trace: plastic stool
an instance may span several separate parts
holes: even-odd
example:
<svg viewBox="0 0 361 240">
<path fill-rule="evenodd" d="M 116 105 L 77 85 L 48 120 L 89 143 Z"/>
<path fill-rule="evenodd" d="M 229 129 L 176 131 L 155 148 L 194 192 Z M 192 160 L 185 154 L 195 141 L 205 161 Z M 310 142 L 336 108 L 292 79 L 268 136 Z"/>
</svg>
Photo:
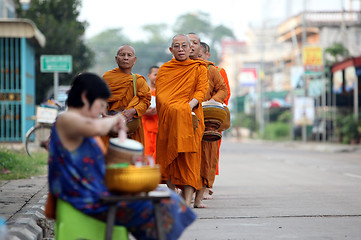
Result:
<svg viewBox="0 0 361 240">
<path fill-rule="evenodd" d="M 98 240 L 105 239 L 106 223 L 91 217 L 74 208 L 72 205 L 60 199 L 57 199 L 56 216 L 56 221 L 54 225 L 55 239 L 58 240 L 77 240 L 75 239 Z M 113 230 L 113 240 L 128 240 L 128 233 L 126 228 L 122 226 L 115 226 Z"/>
</svg>

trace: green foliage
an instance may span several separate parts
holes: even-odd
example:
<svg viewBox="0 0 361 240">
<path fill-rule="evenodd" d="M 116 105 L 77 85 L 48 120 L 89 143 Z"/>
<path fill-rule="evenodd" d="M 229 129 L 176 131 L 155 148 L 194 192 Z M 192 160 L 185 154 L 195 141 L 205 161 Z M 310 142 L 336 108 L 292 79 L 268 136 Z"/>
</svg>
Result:
<svg viewBox="0 0 361 240">
<path fill-rule="evenodd" d="M 288 123 L 280 122 L 281 121 L 277 122 L 270 123 L 266 125 L 264 130 L 264 134 L 263 138 L 267 140 L 286 140 L 290 138 L 290 126 Z"/>
<path fill-rule="evenodd" d="M 201 39 L 209 44 L 211 48 L 211 61 L 218 62 L 216 46 L 220 46 L 221 40 L 226 37 L 234 38 L 233 31 L 222 25 L 215 27 L 211 25 L 211 21 L 208 14 L 200 12 L 201 13 L 190 13 L 182 15 L 176 20 L 173 36 L 169 36 L 165 33 L 169 32 L 169 26 L 165 24 L 146 24 L 142 28 L 148 36 L 145 40 L 139 41 L 132 41 L 125 36 L 121 28 L 106 30 L 91 38 L 87 42 L 90 48 L 96 53 L 95 64 L 89 70 L 97 73 L 101 75 L 106 71 L 117 66 L 114 59 L 115 53 L 119 46 L 127 43 L 133 46 L 136 50 L 137 62 L 133 68 L 133 72 L 146 76 L 148 72 L 148 68 L 153 65 L 159 66 L 165 62 L 169 61 L 172 57 L 168 49 L 170 45 L 171 39 L 175 34 L 180 33 L 186 34 L 190 32 L 194 32 L 200 35 Z"/>
<path fill-rule="evenodd" d="M 142 27 L 143 31 L 144 31 L 150 35 L 149 39 L 148 37 L 148 42 L 151 43 L 156 43 L 169 41 L 164 34 L 167 28 L 167 25 L 165 24 L 147 24 L 149 25 L 145 25 Z"/>
<path fill-rule="evenodd" d="M 341 117 L 337 119 L 337 125 L 340 126 L 339 130 L 341 135 L 341 139 L 342 143 L 346 143 L 346 144 L 351 142 L 351 140 L 356 140 L 358 141 L 361 136 L 361 133 L 359 132 L 359 128 L 361 125 L 361 123 L 355 120 L 354 116 L 353 114 L 349 114 L 349 115 Z"/>
<path fill-rule="evenodd" d="M 233 120 L 232 121 L 232 126 L 235 127 L 242 127 L 247 128 L 254 132 L 255 131 L 257 130 L 258 126 L 255 119 L 255 115 L 250 115 L 243 113 L 237 113 Z"/>
<path fill-rule="evenodd" d="M 33 176 L 45 174 L 47 170 L 47 154 L 37 154 L 34 158 L 30 158 L 25 152 L 12 152 L 8 150 L 4 149 L 0 149 L 0 180 L 6 180 L 27 178 Z"/>
<path fill-rule="evenodd" d="M 50 73 L 40 73 L 40 55 L 46 54 L 53 55 L 59 55 L 68 54 L 73 56 L 73 73 L 69 74 L 63 73 L 59 75 L 59 83 L 64 85 L 70 83 L 74 75 L 87 69 L 93 63 L 94 53 L 84 44 L 84 34 L 87 23 L 78 21 L 79 14 L 79 10 L 81 6 L 81 0 L 31 0 L 29 10 L 23 10 L 21 7 L 20 0 L 15 0 L 17 16 L 20 18 L 26 18 L 32 20 L 40 31 L 46 36 L 46 46 L 43 48 L 36 46 L 36 102 L 38 103 L 44 100 L 45 93 L 49 88 L 53 86 L 53 75 Z"/>
<path fill-rule="evenodd" d="M 123 33 L 121 28 L 113 28 L 102 32 L 87 41 L 88 46 L 97 54 L 94 60 L 94 65 L 88 70 L 98 74 L 103 75 L 105 71 L 111 70 L 117 66 L 115 60 L 116 52 L 119 47 L 124 44 L 131 44 L 131 42 Z"/>
<path fill-rule="evenodd" d="M 333 45 L 325 49 L 324 51 L 326 55 L 330 55 L 333 58 L 330 63 L 329 61 L 327 64 L 328 65 L 335 63 L 343 59 L 344 58 L 349 56 L 349 50 L 341 43 L 334 42 Z"/>
<path fill-rule="evenodd" d="M 210 23 L 211 22 L 208 13 L 200 12 L 196 12 L 194 13 L 189 13 L 182 15 L 177 18 L 175 26 L 173 30 L 175 34 L 179 33 L 186 34 L 192 32 L 196 33 L 200 35 L 200 37 L 210 35 L 208 34 L 212 31 L 212 27 Z"/>
<path fill-rule="evenodd" d="M 287 111 L 283 111 L 280 115 L 279 114 L 278 121 L 285 123 L 289 123 L 291 120 L 291 111 L 289 110 L 285 110 Z"/>
</svg>

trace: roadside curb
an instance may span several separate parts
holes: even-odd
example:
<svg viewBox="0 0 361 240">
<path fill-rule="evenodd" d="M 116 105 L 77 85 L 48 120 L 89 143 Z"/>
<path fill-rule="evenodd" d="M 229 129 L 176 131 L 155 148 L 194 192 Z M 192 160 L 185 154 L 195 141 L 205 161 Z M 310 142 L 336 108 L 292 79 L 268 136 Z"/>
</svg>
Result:
<svg viewBox="0 0 361 240">
<path fill-rule="evenodd" d="M 37 191 L 31 195 L 27 195 L 24 205 L 8 219 L 7 223 L 8 231 L 8 240 L 39 240 L 53 236 L 53 222 L 45 217 L 44 211 L 44 207 L 46 202 L 47 196 L 47 179 L 43 177 L 35 178 L 35 181 L 38 181 L 37 185 Z M 30 179 L 27 179 L 29 185 L 32 185 Z M 20 202 L 25 201 L 19 197 Z"/>
</svg>

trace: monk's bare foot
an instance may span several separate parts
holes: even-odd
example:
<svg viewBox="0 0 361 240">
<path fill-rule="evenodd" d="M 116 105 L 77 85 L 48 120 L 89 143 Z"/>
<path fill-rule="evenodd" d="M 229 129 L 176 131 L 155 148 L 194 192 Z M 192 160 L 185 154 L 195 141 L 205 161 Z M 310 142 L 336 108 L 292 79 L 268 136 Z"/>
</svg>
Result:
<svg viewBox="0 0 361 240">
<path fill-rule="evenodd" d="M 206 193 L 204 194 L 203 195 L 203 200 L 209 200 L 214 199 L 214 197 L 207 193 Z"/>
<path fill-rule="evenodd" d="M 201 200 L 199 203 L 194 203 L 193 207 L 196 208 L 208 208 L 207 204 L 206 206 Z"/>
<path fill-rule="evenodd" d="M 211 196 L 213 193 L 213 192 L 210 188 L 206 188 L 204 191 L 202 198 L 202 199 L 207 200 L 213 199 L 213 197 Z"/>
</svg>

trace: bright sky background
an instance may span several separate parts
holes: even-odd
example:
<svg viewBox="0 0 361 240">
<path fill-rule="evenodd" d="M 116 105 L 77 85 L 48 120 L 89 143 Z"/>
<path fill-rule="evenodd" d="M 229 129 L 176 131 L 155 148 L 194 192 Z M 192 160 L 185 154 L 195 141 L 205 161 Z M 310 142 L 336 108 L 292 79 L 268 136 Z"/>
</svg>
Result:
<svg viewBox="0 0 361 240">
<path fill-rule="evenodd" d="M 342 10 L 342 0 L 184 0 L 179 1 L 165 0 L 130 0 L 126 1 L 120 0 L 82 0 L 82 7 L 80 16 L 80 20 L 86 20 L 89 24 L 86 33 L 87 38 L 91 37 L 109 28 L 123 28 L 123 33 L 127 35 L 131 40 L 141 40 L 145 35 L 141 29 L 141 25 L 165 23 L 172 27 L 178 16 L 185 14 L 200 11 L 205 12 L 210 14 L 211 23 L 213 26 L 221 24 L 232 29 L 238 40 L 244 40 L 249 24 L 256 25 L 260 25 L 264 19 L 267 23 L 274 19 L 283 19 L 287 16 L 294 15 L 302 11 L 304 6 L 304 1 L 308 10 Z M 343 0 L 344 7 L 349 10 L 351 5 L 353 10 L 360 10 L 360 0 Z"/>
</svg>

